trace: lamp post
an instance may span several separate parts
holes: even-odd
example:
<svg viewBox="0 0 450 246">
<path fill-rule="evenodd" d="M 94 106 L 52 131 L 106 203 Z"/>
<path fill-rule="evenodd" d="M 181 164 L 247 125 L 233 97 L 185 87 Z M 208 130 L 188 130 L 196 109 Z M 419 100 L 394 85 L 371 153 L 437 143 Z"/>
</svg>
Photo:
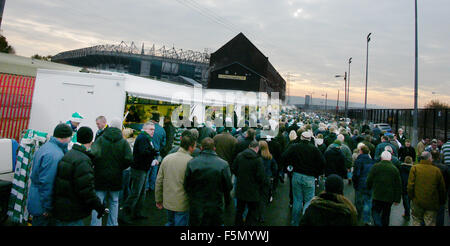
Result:
<svg viewBox="0 0 450 246">
<path fill-rule="evenodd" d="M 327 110 L 327 93 L 325 95 L 321 94 L 323 95 L 321 96 L 325 96 L 325 113 Z"/>
<path fill-rule="evenodd" d="M 413 146 L 416 147 L 418 142 L 418 40 L 417 9 L 417 0 L 415 0 L 415 77 L 414 98 L 414 107 L 413 122 L 412 143 Z"/>
<path fill-rule="evenodd" d="M 336 78 L 343 77 L 344 77 L 345 85 L 344 89 L 345 94 L 344 99 L 344 110 L 345 118 L 347 118 L 347 106 L 346 102 L 347 92 L 347 72 L 345 72 L 344 75 L 335 75 Z"/>
<path fill-rule="evenodd" d="M 352 59 L 352 57 L 350 57 L 349 60 L 348 64 L 349 63 L 348 77 L 347 88 L 347 97 L 346 102 L 347 100 L 347 104 L 346 108 L 348 109 L 349 105 L 349 95 L 350 79 L 350 66 Z"/>
<path fill-rule="evenodd" d="M 369 33 L 367 37 L 367 46 L 366 63 L 366 77 L 365 92 L 365 96 L 364 113 L 364 124 L 368 123 L 367 122 L 367 94 L 368 76 L 368 54 L 369 44 L 371 33 Z"/>
</svg>

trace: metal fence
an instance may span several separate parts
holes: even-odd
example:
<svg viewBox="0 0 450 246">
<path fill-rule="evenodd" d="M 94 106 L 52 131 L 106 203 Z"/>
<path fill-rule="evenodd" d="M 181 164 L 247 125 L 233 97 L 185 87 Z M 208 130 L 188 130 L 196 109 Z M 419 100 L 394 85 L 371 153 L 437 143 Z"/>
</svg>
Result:
<svg viewBox="0 0 450 246">
<path fill-rule="evenodd" d="M 444 141 L 444 142 L 449 139 L 449 119 L 448 121 L 450 110 L 448 109 L 419 109 L 418 122 L 418 135 L 419 139 L 426 137 L 440 139 Z M 367 109 L 367 121 L 375 123 L 388 123 L 395 132 L 400 128 L 404 129 L 407 136 L 411 137 L 413 122 L 413 109 Z M 363 120 L 364 109 L 349 109 L 348 114 L 349 118 L 359 120 Z"/>
<path fill-rule="evenodd" d="M 22 130 L 27 129 L 29 121 L 33 92 L 36 78 L 24 76 L 0 73 L 0 137 L 9 138 L 13 138 L 19 141 L 20 134 Z"/>
</svg>

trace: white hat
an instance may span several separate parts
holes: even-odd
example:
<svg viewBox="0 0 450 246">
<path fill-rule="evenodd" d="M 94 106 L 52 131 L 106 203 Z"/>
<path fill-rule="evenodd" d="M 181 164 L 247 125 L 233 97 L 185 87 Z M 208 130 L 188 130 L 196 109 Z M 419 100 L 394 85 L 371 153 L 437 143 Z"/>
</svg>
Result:
<svg viewBox="0 0 450 246">
<path fill-rule="evenodd" d="M 301 136 L 302 136 L 302 138 L 306 139 L 310 139 L 312 136 L 310 132 L 308 131 L 304 131 L 306 132 L 303 132 Z"/>
</svg>

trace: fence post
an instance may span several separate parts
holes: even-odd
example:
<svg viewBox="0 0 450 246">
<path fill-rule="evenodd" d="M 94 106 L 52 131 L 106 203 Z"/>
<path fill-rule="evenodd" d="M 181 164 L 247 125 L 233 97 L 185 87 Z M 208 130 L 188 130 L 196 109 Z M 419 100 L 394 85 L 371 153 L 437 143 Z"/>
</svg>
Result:
<svg viewBox="0 0 450 246">
<path fill-rule="evenodd" d="M 427 115 L 427 111 L 428 110 L 424 109 L 422 110 L 424 115 L 423 128 L 423 138 L 426 138 L 427 137 L 426 130 Z"/>
<path fill-rule="evenodd" d="M 444 135 L 445 133 L 444 137 L 445 136 L 444 140 L 447 141 L 448 139 L 448 134 L 447 136 L 448 132 L 448 109 L 445 109 L 445 113 L 444 128 Z"/>
<path fill-rule="evenodd" d="M 436 109 L 433 109 L 433 138 L 436 138 L 436 122 L 437 120 Z"/>
</svg>

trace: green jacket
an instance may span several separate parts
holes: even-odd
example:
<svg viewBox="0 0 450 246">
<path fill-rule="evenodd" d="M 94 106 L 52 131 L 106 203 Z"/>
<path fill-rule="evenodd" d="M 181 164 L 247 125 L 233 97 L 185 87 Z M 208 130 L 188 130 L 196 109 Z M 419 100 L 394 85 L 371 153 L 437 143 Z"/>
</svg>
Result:
<svg viewBox="0 0 450 246">
<path fill-rule="evenodd" d="M 439 168 L 435 167 L 430 161 L 426 160 L 422 160 L 419 164 L 414 165 L 411 169 L 410 174 L 408 180 L 408 188 L 407 186 L 408 195 L 412 201 L 420 207 L 426 210 L 433 210 L 437 211 L 441 205 L 445 204 L 446 198 L 446 192 L 445 183 L 441 172 Z"/>
<path fill-rule="evenodd" d="M 401 179 L 400 174 L 397 168 L 389 161 L 382 160 L 382 161 L 374 165 L 369 173 L 368 177 L 366 181 L 367 189 L 373 191 L 372 195 L 372 199 L 385 202 L 394 202 L 399 203 L 401 199 L 402 190 L 401 183 Z"/>
</svg>

